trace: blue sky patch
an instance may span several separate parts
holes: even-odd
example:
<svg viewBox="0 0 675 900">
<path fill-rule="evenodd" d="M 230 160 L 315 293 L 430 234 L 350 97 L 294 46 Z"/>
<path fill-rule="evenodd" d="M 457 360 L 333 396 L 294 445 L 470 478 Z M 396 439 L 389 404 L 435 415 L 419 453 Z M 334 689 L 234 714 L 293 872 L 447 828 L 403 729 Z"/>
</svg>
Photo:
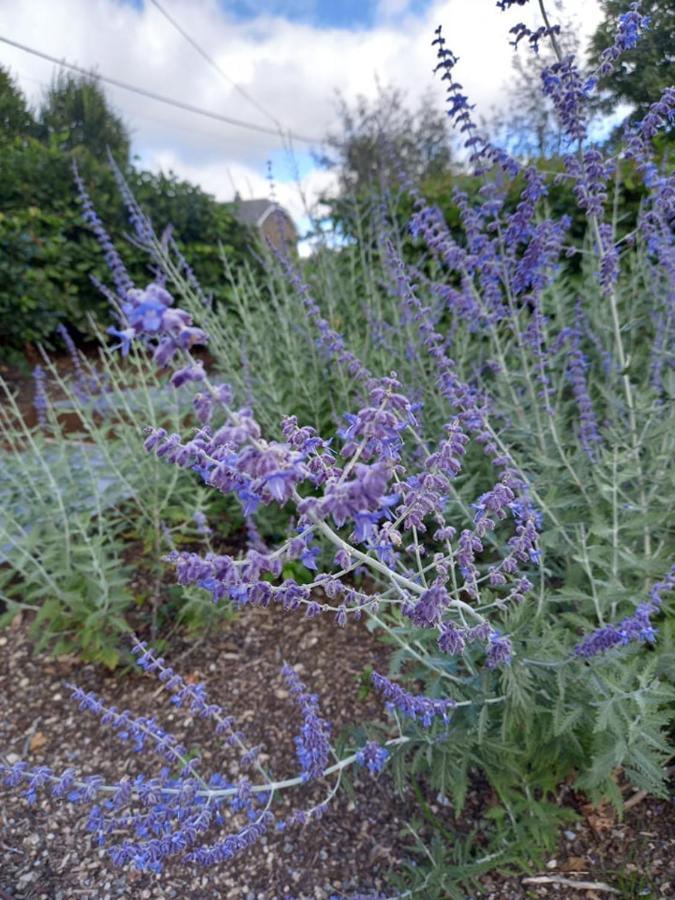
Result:
<svg viewBox="0 0 675 900">
<path fill-rule="evenodd" d="M 378 3 L 373 0 L 298 0 L 222 0 L 221 5 L 225 12 L 242 20 L 254 19 L 262 15 L 278 16 L 293 22 L 305 24 L 320 28 L 336 28 L 348 30 L 371 29 L 376 23 L 376 19 Z M 403 13 L 421 14 L 429 5 L 430 0 L 409 0 L 404 6 Z"/>
</svg>

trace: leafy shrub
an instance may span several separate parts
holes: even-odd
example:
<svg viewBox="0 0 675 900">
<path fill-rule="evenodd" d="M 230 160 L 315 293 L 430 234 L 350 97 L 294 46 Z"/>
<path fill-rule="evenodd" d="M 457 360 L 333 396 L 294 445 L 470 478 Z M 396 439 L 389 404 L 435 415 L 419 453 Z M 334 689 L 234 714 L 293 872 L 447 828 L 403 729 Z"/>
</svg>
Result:
<svg viewBox="0 0 675 900">
<path fill-rule="evenodd" d="M 17 764 L 5 769 L 5 780 L 34 798 L 41 787 L 93 806 L 88 827 L 104 843 L 123 827 L 128 838 L 109 847 L 113 861 L 156 871 L 173 855 L 190 864 L 217 864 L 249 846 L 274 824 L 281 829 L 319 817 L 327 801 L 276 820 L 271 805 L 277 792 L 363 765 L 375 776 L 389 763 L 397 783 L 420 782 L 420 811 L 425 812 L 424 789 L 442 793 L 461 811 L 473 776 L 485 777 L 500 799 L 480 858 L 471 837 L 454 847 L 434 842 L 431 868 L 411 867 L 406 883 L 426 896 L 442 895 L 445 884 L 470 881 L 489 865 L 531 864 L 552 840 L 563 815 L 552 799 L 558 783 L 569 777 L 594 799 L 607 795 L 620 809 L 617 768 L 635 785 L 664 796 L 674 693 L 673 616 L 665 601 L 675 585 L 672 561 L 672 417 L 673 177 L 660 173 L 652 161 L 650 138 L 671 119 L 675 92 L 669 90 L 626 135 L 623 154 L 642 176 L 647 192 L 631 240 L 617 234 L 609 192 L 616 165 L 588 141 L 584 108 L 590 87 L 571 58 L 559 58 L 543 79 L 571 148 L 563 164 L 589 224 L 582 250 L 568 241 L 569 219 L 549 217 L 545 175 L 519 163 L 481 137 L 455 75 L 456 61 L 438 30 L 435 40 L 453 122 L 466 137 L 470 161 L 484 180 L 477 200 L 455 193 L 462 235 L 455 235 L 413 186 L 411 232 L 432 258 L 426 271 L 404 261 L 403 239 L 377 210 L 375 241 L 317 261 L 309 277 L 326 289 L 317 299 L 293 259 L 268 260 L 269 309 L 254 284 L 233 280 L 240 297 L 224 325 L 209 306 L 174 246 L 157 238 L 118 172 L 138 238 L 162 276 L 144 289 L 134 288 L 94 214 L 88 214 L 112 262 L 122 353 L 141 342 L 160 366 L 171 366 L 173 387 L 199 386 L 193 402 L 198 431 L 149 423 L 145 450 L 183 476 L 237 501 L 249 520 L 277 506 L 286 532 L 272 545 L 255 531 L 244 553 L 177 550 L 170 556 L 179 583 L 236 605 L 281 603 L 288 610 L 333 617 L 338 625 L 361 616 L 393 646 L 391 670 L 369 679 L 390 713 L 388 724 L 371 723 L 348 740 L 349 749 L 332 765 L 328 728 L 313 697 L 290 668 L 283 672 L 304 716 L 296 742 L 300 775 L 280 780 L 258 765 L 255 782 L 226 783 L 218 771 L 204 777 L 176 740 L 153 720 L 135 720 L 75 688 L 75 699 L 138 749 L 150 744 L 173 768 L 135 786 Z M 177 703 L 211 720 L 219 734 L 234 727 L 198 686 L 188 684 L 144 644 L 134 644 L 142 668 L 157 674 Z M 634 8 L 620 21 L 615 43 L 601 65 L 612 66 L 647 24 Z M 568 252 L 581 254 L 581 281 L 571 283 L 559 262 Z M 208 341 L 214 353 L 214 376 L 191 351 Z M 514 210 L 504 206 L 510 181 L 518 177 L 524 187 Z M 231 741 L 247 764 L 256 760 L 237 731 Z M 557 33 L 547 25 L 537 32 L 516 29 L 533 43 Z M 278 405 L 289 402 L 322 429 L 304 423 Z M 228 805 L 232 829 L 224 838 L 218 829 Z M 346 414 L 338 428 L 327 426 L 334 412 Z M 113 804 L 103 812 L 97 800 L 108 794 Z"/>
<path fill-rule="evenodd" d="M 128 227 L 108 163 L 99 163 L 85 152 L 70 155 L 55 142 L 47 145 L 33 136 L 21 136 L 0 138 L 4 177 L 0 188 L 0 243 L 4 249 L 0 262 L 0 322 L 2 326 L 4 355 L 22 348 L 25 343 L 55 339 L 58 325 L 63 324 L 92 339 L 96 326 L 105 327 L 109 317 L 107 302 L 91 280 L 105 278 L 105 267 L 94 239 L 83 225 L 73 179 L 72 162 L 77 159 L 101 209 L 105 210 L 112 237 L 121 241 Z M 222 284 L 219 248 L 222 244 L 234 269 L 243 264 L 254 238 L 245 227 L 236 222 L 231 207 L 217 202 L 202 190 L 171 175 L 139 172 L 129 166 L 125 173 L 159 228 L 172 223 L 179 246 L 190 248 L 194 269 L 217 303 L 227 299 L 227 289 Z M 150 277 L 146 255 L 129 244 L 124 252 L 131 272 L 140 279 Z"/>
<path fill-rule="evenodd" d="M 122 367 L 112 351 L 103 351 L 96 365 L 80 356 L 71 344 L 76 363 L 72 376 L 62 376 L 51 362 L 35 373 L 39 427 L 30 428 L 9 387 L 0 380 L 3 397 L 0 425 L 3 479 L 0 496 L 4 513 L 0 525 L 0 582 L 5 624 L 23 609 L 36 613 L 30 623 L 39 648 L 50 648 L 54 653 L 75 652 L 113 668 L 118 663 L 124 639 L 131 627 L 147 622 L 154 634 L 172 618 L 186 626 L 207 623 L 217 612 L 198 595 L 177 610 L 167 603 L 160 556 L 182 542 L 200 538 L 192 516 L 200 512 L 205 497 L 183 473 L 175 472 L 168 478 L 144 455 L 139 420 L 174 428 L 183 427 L 190 415 L 189 397 L 160 389 L 160 382 L 141 353 L 134 353 Z"/>
</svg>

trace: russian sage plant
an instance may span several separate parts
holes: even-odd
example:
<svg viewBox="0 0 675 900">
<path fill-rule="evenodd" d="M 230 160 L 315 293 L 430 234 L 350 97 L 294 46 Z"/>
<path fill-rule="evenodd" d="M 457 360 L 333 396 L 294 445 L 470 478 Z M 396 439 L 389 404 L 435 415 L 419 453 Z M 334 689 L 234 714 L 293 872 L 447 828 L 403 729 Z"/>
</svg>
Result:
<svg viewBox="0 0 675 900">
<path fill-rule="evenodd" d="M 217 604 L 280 606 L 290 615 L 327 616 L 338 626 L 359 618 L 393 646 L 391 669 L 370 674 L 371 687 L 389 713 L 388 725 L 374 724 L 347 754 L 332 763 L 330 727 L 289 660 L 283 674 L 303 713 L 303 727 L 296 739 L 299 774 L 278 778 L 264 769 L 225 710 L 175 672 L 143 642 L 133 645 L 140 665 L 158 676 L 176 704 L 210 720 L 254 771 L 232 784 L 216 771 L 206 774 L 159 723 L 110 708 L 97 697 L 72 688 L 77 703 L 137 749 L 152 748 L 162 763 L 153 778 L 108 784 L 97 778 L 18 763 L 4 768 L 4 779 L 33 799 L 41 788 L 89 805 L 89 828 L 116 861 L 156 871 L 172 856 L 198 865 L 219 863 L 252 845 L 266 830 L 307 823 L 321 814 L 348 766 L 361 765 L 375 775 L 389 762 L 399 783 L 419 778 L 461 810 L 474 773 L 487 777 L 499 797 L 491 850 L 478 867 L 512 863 L 516 846 L 527 847 L 528 858 L 551 838 L 562 814 L 550 796 L 575 771 L 577 787 L 621 805 L 617 769 L 633 784 L 664 795 L 672 689 L 673 618 L 667 602 L 675 584 L 672 550 L 672 345 L 675 272 L 673 180 L 653 160 L 651 139 L 673 121 L 674 89 L 656 101 L 645 118 L 628 129 L 621 149 L 609 156 L 589 139 L 587 108 L 596 80 L 558 50 L 557 31 L 540 2 L 544 23 L 536 30 L 514 25 L 515 43 L 551 41 L 558 57 L 543 73 L 542 88 L 555 107 L 567 151 L 562 165 L 588 225 L 582 245 L 571 241 L 569 216 L 554 220 L 548 213 L 549 182 L 537 165 L 521 163 L 483 137 L 456 76 L 457 61 L 438 29 L 434 41 L 452 122 L 463 137 L 469 163 L 482 184 L 476 198 L 455 192 L 462 233 L 451 230 L 414 184 L 403 183 L 414 205 L 409 231 L 427 254 L 424 267 L 408 260 L 392 221 L 374 204 L 376 244 L 363 255 L 378 270 L 367 274 L 368 341 L 347 341 L 336 321 L 341 311 L 316 293 L 296 260 L 282 253 L 269 259 L 270 279 L 264 291 L 245 292 L 225 314 L 212 309 L 168 233 L 158 237 L 117 173 L 139 241 L 149 252 L 158 277 L 146 287 L 133 286 L 90 205 L 86 209 L 112 266 L 115 287 L 108 289 L 119 322 L 111 329 L 122 355 L 139 346 L 170 374 L 173 387 L 194 386 L 195 430 L 148 421 L 144 449 L 160 471 L 181 471 L 207 490 L 235 498 L 250 528 L 251 544 L 241 553 L 172 550 L 166 557 L 181 585 L 203 591 Z M 255 397 L 266 382 L 244 359 L 277 361 L 269 335 L 232 357 L 233 334 L 250 333 L 276 313 L 286 349 L 312 337 L 305 354 L 284 365 L 289 380 L 330 371 L 331 399 L 300 392 L 297 412 L 282 408 L 283 390 Z M 610 194 L 622 167 L 631 166 L 645 184 L 645 199 L 633 228 L 620 239 Z M 326 781 L 326 802 L 277 818 L 274 801 L 282 791 L 314 780 Z M 618 24 L 616 43 L 602 58 L 603 72 L 628 51 L 648 24 L 635 3 Z M 262 541 L 254 523 L 273 507 L 282 510 L 287 532 L 276 542 Z M 213 375 L 193 351 L 206 343 L 214 352 Z M 581 255 L 581 280 L 567 277 L 564 260 Z M 435 856 L 441 869 L 459 861 L 448 848 Z M 287 577 L 290 564 L 304 568 L 308 577 Z M 336 427 L 330 427 L 325 409 L 341 413 Z"/>
<path fill-rule="evenodd" d="M 0 491 L 3 513 L 0 519 L 0 552 L 4 566 L 0 574 L 4 624 L 23 610 L 31 614 L 31 628 L 39 647 L 56 653 L 77 652 L 87 659 L 115 666 L 127 642 L 128 614 L 143 599 L 154 634 L 168 615 L 160 556 L 179 542 L 199 536 L 190 516 L 201 511 L 206 495 L 178 472 L 162 473 L 144 457 L 138 420 L 177 425 L 191 416 L 190 397 L 173 390 L 169 392 L 136 349 L 122 367 L 116 353 L 104 348 L 95 364 L 76 351 L 66 331 L 72 355 L 71 374 L 63 374 L 48 358 L 34 371 L 36 427 L 30 425 L 28 412 L 20 406 L 9 386 L 0 380 L 3 401 L 0 413 L 3 479 Z M 178 611 L 178 620 L 186 624 L 212 619 L 212 611 L 196 595 Z M 133 565 L 129 551 L 133 538 L 154 563 L 146 569 L 147 597 L 131 584 L 138 574 L 139 553 Z"/>
</svg>

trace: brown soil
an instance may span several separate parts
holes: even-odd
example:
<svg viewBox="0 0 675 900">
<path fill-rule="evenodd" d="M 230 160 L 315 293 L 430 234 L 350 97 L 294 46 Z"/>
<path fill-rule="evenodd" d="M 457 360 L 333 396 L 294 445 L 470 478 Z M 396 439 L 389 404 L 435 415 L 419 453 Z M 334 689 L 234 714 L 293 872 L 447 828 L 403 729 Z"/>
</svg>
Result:
<svg viewBox="0 0 675 900">
<path fill-rule="evenodd" d="M 404 826 L 416 812 L 412 796 L 397 797 L 387 771 L 377 779 L 358 773 L 353 797 L 342 792 L 321 821 L 281 834 L 274 833 L 226 867 L 201 871 L 172 864 L 159 876 L 113 868 L 103 850 L 93 847 L 75 808 L 43 798 L 33 807 L 15 793 L 0 793 L 0 898 L 67 900 L 74 898 L 246 898 L 261 900 L 342 897 L 374 891 L 393 898 L 397 893 L 387 886 L 387 872 L 410 856 L 410 839 Z M 303 680 L 319 695 L 323 712 L 338 733 L 348 724 L 382 716 L 376 696 L 359 699 L 359 674 L 370 664 L 385 672 L 387 652 L 359 623 L 340 629 L 322 619 L 309 620 L 279 610 L 250 610 L 198 644 L 173 648 L 172 659 L 187 653 L 176 665 L 184 675 L 204 682 L 211 696 L 235 714 L 251 743 L 264 743 L 265 763 L 279 778 L 296 773 L 292 737 L 300 720 L 278 672 L 284 660 L 296 666 Z M 76 711 L 63 681 L 72 681 L 103 696 L 109 702 L 141 714 L 155 714 L 191 746 L 200 746 L 206 768 L 220 770 L 225 756 L 221 741 L 201 722 L 183 723 L 150 675 L 111 673 L 65 656 L 56 660 L 34 653 L 23 622 L 0 634 L 0 748 L 7 754 L 59 770 L 71 765 L 112 778 L 137 770 L 139 761 L 129 746 L 113 737 L 90 716 Z M 561 833 L 559 849 L 539 875 L 614 886 L 620 897 L 675 897 L 675 811 L 672 804 L 646 797 L 628 812 L 622 824 L 606 809 L 582 808 L 582 819 Z M 599 889 L 579 890 L 568 883 L 527 884 L 519 877 L 485 876 L 481 898 L 555 897 L 568 899 L 618 896 Z M 469 800 L 467 812 L 477 823 L 491 798 L 478 785 Z M 321 787 L 305 788 L 293 798 L 305 806 L 321 800 Z M 452 829 L 452 810 L 431 805 Z M 235 775 L 234 757 L 230 756 L 224 772 Z"/>
</svg>

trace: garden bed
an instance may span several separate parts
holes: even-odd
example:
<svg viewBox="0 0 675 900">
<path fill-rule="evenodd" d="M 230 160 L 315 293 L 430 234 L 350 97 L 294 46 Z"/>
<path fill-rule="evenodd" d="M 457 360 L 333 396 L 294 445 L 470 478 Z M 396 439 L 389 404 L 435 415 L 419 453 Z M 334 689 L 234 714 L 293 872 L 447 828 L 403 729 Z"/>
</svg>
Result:
<svg viewBox="0 0 675 900">
<path fill-rule="evenodd" d="M 375 892 L 384 896 L 397 896 L 386 880 L 387 870 L 400 868 L 413 844 L 406 826 L 418 812 L 413 796 L 397 797 L 387 770 L 376 780 L 359 771 L 356 795 L 341 792 L 322 819 L 303 829 L 272 835 L 229 865 L 208 871 L 169 865 L 160 876 L 113 868 L 103 851 L 93 847 L 73 807 L 41 799 L 33 808 L 15 794 L 4 794 L 0 815 L 0 891 L 13 900 L 33 898 L 191 898 L 328 898 Z M 295 771 L 292 736 L 301 721 L 279 673 L 283 660 L 297 666 L 303 680 L 319 695 L 322 709 L 337 733 L 351 723 L 383 716 L 377 696 L 364 697 L 359 676 L 369 664 L 386 670 L 387 649 L 356 622 L 341 630 L 322 618 L 310 620 L 275 609 L 250 609 L 226 626 L 195 643 L 172 646 L 171 659 L 186 676 L 204 682 L 211 695 L 235 715 L 252 743 L 264 743 L 265 763 L 279 777 Z M 159 721 L 177 725 L 177 715 L 158 693 L 156 679 L 134 674 L 109 673 L 66 656 L 55 659 L 33 654 L 24 619 L 0 634 L 0 747 L 36 765 L 48 762 L 56 771 L 71 765 L 112 778 L 143 768 L 133 751 L 70 702 L 64 682 L 72 681 L 140 714 L 157 714 Z M 675 894 L 675 808 L 664 802 L 646 797 L 633 805 L 621 823 L 607 810 L 585 807 L 583 798 L 564 788 L 559 797 L 581 814 L 578 822 L 565 828 L 557 851 L 539 875 L 564 881 L 528 884 L 519 876 L 484 875 L 482 898 L 671 897 Z M 477 826 L 495 798 L 477 783 L 462 821 L 454 822 L 451 808 L 432 801 L 431 810 L 450 829 Z M 190 747 L 198 746 L 208 770 L 229 757 L 209 727 L 198 721 L 186 732 L 179 723 L 175 729 Z M 613 886 L 618 894 L 596 889 L 578 890 L 563 879 Z M 321 801 L 321 787 L 312 789 L 313 802 Z M 234 774 L 232 755 L 224 773 Z"/>
</svg>

